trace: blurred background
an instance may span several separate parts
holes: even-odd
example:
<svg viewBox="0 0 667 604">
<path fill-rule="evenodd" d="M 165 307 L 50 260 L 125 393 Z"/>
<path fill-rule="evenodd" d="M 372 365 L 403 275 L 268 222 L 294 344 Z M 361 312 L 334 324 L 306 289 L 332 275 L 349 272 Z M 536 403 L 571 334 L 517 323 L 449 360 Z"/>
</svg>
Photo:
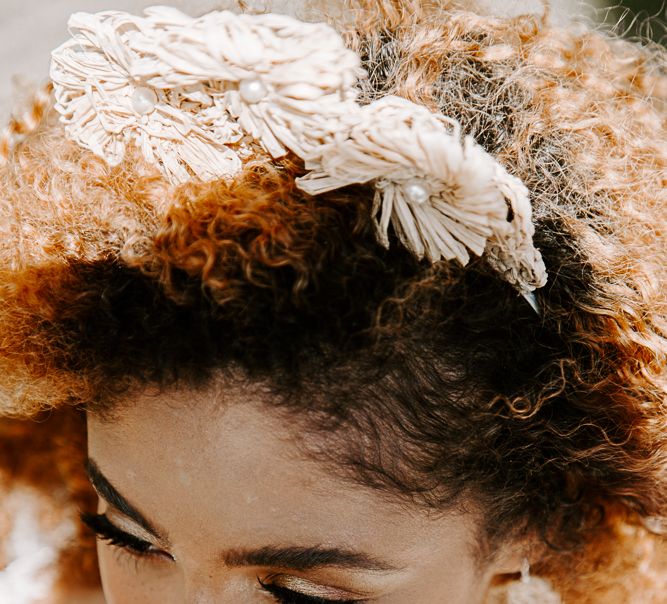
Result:
<svg viewBox="0 0 667 604">
<path fill-rule="evenodd" d="M 635 38 L 639 36 L 644 39 L 650 39 L 663 45 L 667 44 L 667 0 L 626 0 L 613 5 L 611 9 L 598 11 L 598 17 L 605 25 L 613 28 L 624 35 Z M 598 6 L 606 6 L 604 3 L 598 2 Z"/>
<path fill-rule="evenodd" d="M 176 6 L 191 14 L 199 14 L 225 5 L 225 0 L 31 0 L 0 0 L 0 124 L 4 122 L 12 106 L 13 88 L 38 83 L 48 76 L 49 52 L 67 38 L 66 24 L 68 16 L 73 12 L 81 10 L 91 12 L 111 9 L 140 12 L 143 7 L 161 3 Z M 664 43 L 667 39 L 667 33 L 665 28 L 667 0 L 551 0 L 553 18 L 559 22 L 582 18 L 601 22 L 603 26 L 628 37 L 649 39 Z M 541 0 L 473 0 L 490 12 L 499 14 L 516 13 L 528 11 L 541 12 Z"/>
</svg>

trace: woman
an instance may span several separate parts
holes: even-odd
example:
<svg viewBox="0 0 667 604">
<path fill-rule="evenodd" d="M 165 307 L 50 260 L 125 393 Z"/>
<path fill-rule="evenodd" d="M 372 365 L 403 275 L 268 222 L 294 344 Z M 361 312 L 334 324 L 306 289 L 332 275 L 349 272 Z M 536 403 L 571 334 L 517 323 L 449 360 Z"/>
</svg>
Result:
<svg viewBox="0 0 667 604">
<path fill-rule="evenodd" d="M 533 16 L 501 21 L 437 3 L 371 1 L 302 10 L 303 21 L 278 15 L 212 13 L 196 20 L 162 7 L 140 17 L 119 13 L 72 16 L 72 38 L 52 54 L 53 93 L 32 105 L 33 132 L 15 122 L 1 172 L 1 339 L 4 487 L 15 509 L 6 533 L 23 513 L 29 485 L 49 495 L 33 504 L 60 530 L 58 563 L 46 560 L 38 572 L 59 569 L 59 591 L 96 583 L 90 535 L 95 534 L 102 586 L 108 603 L 280 602 L 289 603 L 660 602 L 665 594 L 664 541 L 659 532 L 666 508 L 665 443 L 665 111 L 664 53 L 590 32 L 554 30 Z M 72 540 L 65 529 L 78 508 L 84 524 Z"/>
</svg>

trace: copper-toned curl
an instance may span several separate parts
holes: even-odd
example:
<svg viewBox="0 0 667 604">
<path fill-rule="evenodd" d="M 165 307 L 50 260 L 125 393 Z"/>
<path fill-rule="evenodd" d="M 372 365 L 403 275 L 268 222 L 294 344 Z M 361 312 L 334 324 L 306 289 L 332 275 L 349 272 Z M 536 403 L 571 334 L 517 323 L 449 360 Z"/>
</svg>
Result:
<svg viewBox="0 0 667 604">
<path fill-rule="evenodd" d="M 293 183 L 305 170 L 294 156 L 275 162 L 258 154 L 234 180 L 171 186 L 136 153 L 114 168 L 68 141 L 52 113 L 9 154 L 0 174 L 0 412 L 19 417 L 80 407 L 111 415 L 133 390 L 150 385 L 201 384 L 230 364 L 274 385 L 277 405 L 291 413 L 306 441 L 330 444 L 311 448 L 313 456 L 353 480 L 429 508 L 444 509 L 468 495 L 487 510 L 482 554 L 504 539 L 538 536 L 546 546 L 540 569 L 554 578 L 567 603 L 620 602 L 642 588 L 642 602 L 659 602 L 661 576 L 637 570 L 660 564 L 657 543 L 642 526 L 653 516 L 667 516 L 667 216 L 664 51 L 647 49 L 591 31 L 575 32 L 551 28 L 534 16 L 497 19 L 449 9 L 441 3 L 363 1 L 355 22 L 343 31 L 347 43 L 359 53 L 370 76 L 362 85 L 362 103 L 390 93 L 404 96 L 452 116 L 531 190 L 537 243 L 546 263 L 550 281 L 537 294 L 541 318 L 480 260 L 463 269 L 455 264 L 418 262 L 394 240 L 388 251 L 376 242 L 369 217 L 372 189 L 358 185 L 310 198 Z M 6 459 L 22 458 L 26 440 L 4 433 Z M 373 452 L 359 445 L 362 433 L 379 435 Z M 625 583 L 591 569 L 627 570 Z M 392 468 L 383 467 L 380 451 L 390 453 Z"/>
</svg>

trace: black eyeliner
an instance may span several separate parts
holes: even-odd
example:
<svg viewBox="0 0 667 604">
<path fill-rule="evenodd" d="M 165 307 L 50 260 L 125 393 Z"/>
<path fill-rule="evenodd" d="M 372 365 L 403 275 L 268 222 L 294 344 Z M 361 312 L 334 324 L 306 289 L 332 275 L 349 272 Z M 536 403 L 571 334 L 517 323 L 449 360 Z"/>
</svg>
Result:
<svg viewBox="0 0 667 604">
<path fill-rule="evenodd" d="M 153 547 L 150 543 L 123 531 L 110 522 L 106 515 L 102 514 L 90 514 L 85 512 L 80 514 L 80 520 L 102 540 L 114 545 L 126 548 L 138 554 L 146 554 Z"/>
<path fill-rule="evenodd" d="M 278 599 L 279 604 L 359 604 L 359 600 L 334 600 L 305 595 L 277 585 L 263 582 L 259 577 L 258 580 L 263 589 L 274 596 Z"/>
</svg>

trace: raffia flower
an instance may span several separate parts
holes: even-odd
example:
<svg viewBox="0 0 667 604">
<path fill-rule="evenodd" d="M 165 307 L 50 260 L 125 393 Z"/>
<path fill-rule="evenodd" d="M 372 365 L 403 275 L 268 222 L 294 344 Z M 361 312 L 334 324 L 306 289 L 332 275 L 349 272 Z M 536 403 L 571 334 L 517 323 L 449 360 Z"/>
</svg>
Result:
<svg viewBox="0 0 667 604">
<path fill-rule="evenodd" d="M 128 144 L 136 143 L 147 160 L 159 166 L 171 182 L 181 183 L 195 176 L 203 180 L 232 176 L 241 169 L 242 160 L 251 154 L 253 139 L 259 142 L 274 158 L 284 154 L 287 147 L 302 155 L 332 136 L 339 124 L 338 117 L 355 105 L 357 77 L 362 74 L 357 55 L 346 49 L 340 36 L 326 24 L 307 24 L 282 15 L 240 15 L 227 11 L 212 12 L 199 18 L 190 18 L 174 8 L 154 7 L 145 11 L 145 18 L 115 11 L 93 14 L 75 13 L 68 22 L 73 37 L 52 53 L 51 78 L 54 84 L 56 105 L 70 137 L 114 165 L 122 161 Z"/>
<path fill-rule="evenodd" d="M 135 143 L 149 162 L 159 165 L 171 182 L 182 182 L 195 175 L 203 179 L 209 179 L 237 172 L 242 165 L 238 153 L 227 145 L 240 141 L 242 134 L 240 127 L 220 110 L 215 117 L 205 110 L 214 107 L 214 98 L 198 83 L 165 89 L 155 85 L 155 78 L 168 67 L 143 50 L 156 33 L 147 19 L 112 11 L 93 14 L 75 13 L 68 22 L 73 38 L 52 52 L 51 77 L 56 98 L 56 109 L 60 112 L 69 136 L 113 165 L 122 162 L 128 143 Z"/>
<path fill-rule="evenodd" d="M 529 293 L 546 282 L 546 272 L 539 252 L 532 245 L 531 208 L 526 188 L 470 137 L 462 137 L 458 122 L 400 97 L 388 96 L 365 106 L 347 118 L 348 132 L 341 131 L 332 142 L 321 147 L 317 155 L 309 158 L 305 165 L 311 172 L 298 180 L 299 187 L 313 195 L 351 184 L 375 181 L 376 191 L 372 211 L 379 240 L 385 246 L 389 246 L 388 229 L 390 223 L 403 244 L 420 258 L 425 256 L 431 261 L 456 259 L 464 266 L 470 261 L 469 251 L 479 256 L 488 250 L 490 264 L 523 293 Z"/>
<path fill-rule="evenodd" d="M 232 83 L 223 96 L 223 104 L 245 132 L 260 142 L 274 158 L 283 156 L 288 148 L 301 157 L 307 156 L 342 128 L 341 118 L 357 110 L 357 80 L 365 74 L 358 55 L 346 47 L 340 35 L 326 23 L 306 23 L 281 14 L 239 15 L 225 11 L 211 13 L 200 18 L 181 31 L 172 30 L 153 51 L 159 60 L 170 67 L 159 79 L 158 84 L 165 87 L 210 79 Z M 145 11 L 162 27 L 159 17 L 169 16 L 172 10 L 152 8 Z"/>
</svg>

